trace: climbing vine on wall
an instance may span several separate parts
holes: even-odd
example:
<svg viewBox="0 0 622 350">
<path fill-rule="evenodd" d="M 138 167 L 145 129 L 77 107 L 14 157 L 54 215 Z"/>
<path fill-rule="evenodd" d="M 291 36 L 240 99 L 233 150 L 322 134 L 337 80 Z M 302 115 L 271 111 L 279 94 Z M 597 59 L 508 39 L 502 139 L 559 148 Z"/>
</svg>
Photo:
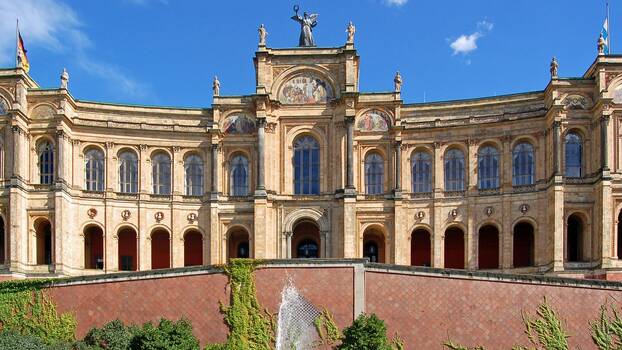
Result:
<svg viewBox="0 0 622 350">
<path fill-rule="evenodd" d="M 68 313 L 58 315 L 56 307 L 43 288 L 52 282 L 48 279 L 9 281 L 0 283 L 0 331 L 5 330 L 38 337 L 47 344 L 69 341 L 73 341 L 77 322 L 74 316 Z"/>
<path fill-rule="evenodd" d="M 257 298 L 253 272 L 258 264 L 256 261 L 247 259 L 233 259 L 224 269 L 229 278 L 229 283 L 231 291 L 229 306 L 220 303 L 220 310 L 224 315 L 224 320 L 230 331 L 227 340 L 224 344 L 213 346 L 213 349 L 235 350 L 239 349 L 266 350 L 272 349 L 272 345 L 274 341 L 274 322 L 270 314 L 261 308 Z"/>
</svg>

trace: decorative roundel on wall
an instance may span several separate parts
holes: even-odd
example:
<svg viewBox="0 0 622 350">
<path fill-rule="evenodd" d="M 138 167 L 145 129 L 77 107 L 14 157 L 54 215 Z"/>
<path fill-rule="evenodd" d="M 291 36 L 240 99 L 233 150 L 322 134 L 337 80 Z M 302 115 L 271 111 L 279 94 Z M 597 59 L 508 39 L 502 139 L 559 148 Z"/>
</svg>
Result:
<svg viewBox="0 0 622 350">
<path fill-rule="evenodd" d="M 121 214 L 122 219 L 125 221 L 127 221 L 131 216 L 131 212 L 128 210 L 123 210 Z"/>
<path fill-rule="evenodd" d="M 279 101 L 284 104 L 316 104 L 325 103 L 334 97 L 331 85 L 327 82 L 311 72 L 306 72 L 294 76 L 288 80 L 282 85 L 279 96 Z"/>
<path fill-rule="evenodd" d="M 89 218 L 93 219 L 97 214 L 97 210 L 95 208 L 91 208 L 87 210 L 87 214 L 89 217 Z"/>
<path fill-rule="evenodd" d="M 359 131 L 366 132 L 387 131 L 390 123 L 390 119 L 388 115 L 382 111 L 376 110 L 371 110 L 366 112 L 358 118 L 356 126 Z"/>
<path fill-rule="evenodd" d="M 241 114 L 242 115 L 232 115 L 225 118 L 222 124 L 222 129 L 221 129 L 224 134 L 252 134 L 255 130 L 255 123 L 249 118 L 245 115 Z"/>
<path fill-rule="evenodd" d="M 162 221 L 164 218 L 164 213 L 162 212 L 156 212 L 154 215 L 155 220 L 158 222 Z"/>
<path fill-rule="evenodd" d="M 189 213 L 187 216 L 187 220 L 191 223 L 197 220 L 197 216 L 198 217 L 196 213 Z"/>
</svg>

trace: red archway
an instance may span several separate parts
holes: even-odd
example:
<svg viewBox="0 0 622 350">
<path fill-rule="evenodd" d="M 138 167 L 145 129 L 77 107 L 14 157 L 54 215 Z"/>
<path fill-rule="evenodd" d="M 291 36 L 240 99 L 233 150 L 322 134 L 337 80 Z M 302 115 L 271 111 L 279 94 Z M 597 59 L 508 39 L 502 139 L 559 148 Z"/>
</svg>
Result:
<svg viewBox="0 0 622 350">
<path fill-rule="evenodd" d="M 479 269 L 499 269 L 499 231 L 494 225 L 486 225 L 479 228 L 478 247 L 478 265 Z"/>
<path fill-rule="evenodd" d="M 185 233 L 184 239 L 184 266 L 188 266 L 203 265 L 203 238 L 201 233 L 195 230 L 190 230 Z"/>
<path fill-rule="evenodd" d="M 377 229 L 373 228 L 369 228 L 364 231 L 363 238 L 363 257 L 368 258 L 370 262 L 385 263 L 386 259 L 385 254 L 385 243 L 384 234 Z"/>
<path fill-rule="evenodd" d="M 250 258 L 250 236 L 248 232 L 243 228 L 239 227 L 231 230 L 228 235 L 228 259 L 239 258 Z"/>
<path fill-rule="evenodd" d="M 308 221 L 300 221 L 293 227 L 292 243 L 291 247 L 292 251 L 292 258 L 317 258 L 321 257 L 321 251 L 319 228 L 314 222 Z"/>
<path fill-rule="evenodd" d="M 36 258 L 36 263 L 39 265 L 47 265 L 52 264 L 54 259 L 52 246 L 53 242 L 53 236 L 51 224 L 47 219 L 40 219 L 35 222 L 36 242 L 37 251 Z"/>
<path fill-rule="evenodd" d="M 137 251 L 137 233 L 132 227 L 124 227 L 119 230 L 117 235 L 118 239 L 118 271 L 136 271 L 138 266 Z"/>
<path fill-rule="evenodd" d="M 104 257 L 103 252 L 104 248 L 103 231 L 99 226 L 92 225 L 85 228 L 84 231 L 84 269 L 104 269 Z"/>
<path fill-rule="evenodd" d="M 444 258 L 444 268 L 465 269 L 465 252 L 464 233 L 461 228 L 455 227 L 450 227 L 445 231 Z"/>
<path fill-rule="evenodd" d="M 534 228 L 529 222 L 521 222 L 514 225 L 513 236 L 513 267 L 516 268 L 534 266 Z"/>
<path fill-rule="evenodd" d="M 411 238 L 411 266 L 424 266 L 428 267 L 431 266 L 431 236 L 429 232 L 425 229 L 418 229 L 413 232 Z"/>
<path fill-rule="evenodd" d="M 151 269 L 157 269 L 170 268 L 170 239 L 169 234 L 166 230 L 162 229 L 157 229 L 152 232 L 151 237 Z"/>
</svg>

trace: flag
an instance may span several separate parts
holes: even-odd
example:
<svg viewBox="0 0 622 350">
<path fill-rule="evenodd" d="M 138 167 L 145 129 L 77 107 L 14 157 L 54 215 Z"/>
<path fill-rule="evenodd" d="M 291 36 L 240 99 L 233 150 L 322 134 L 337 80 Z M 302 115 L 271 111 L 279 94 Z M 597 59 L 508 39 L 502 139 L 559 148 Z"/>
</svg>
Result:
<svg viewBox="0 0 622 350">
<path fill-rule="evenodd" d="M 18 30 L 17 54 L 17 58 L 18 62 L 21 62 L 22 68 L 26 71 L 24 72 L 28 73 L 30 68 L 29 62 L 27 56 L 27 51 L 24 46 L 23 40 Z"/>
<path fill-rule="evenodd" d="M 604 54 L 607 55 L 610 53 L 609 30 L 609 28 L 608 17 L 606 17 L 604 22 L 603 27 L 601 31 L 601 34 L 605 42 L 604 50 Z"/>
</svg>

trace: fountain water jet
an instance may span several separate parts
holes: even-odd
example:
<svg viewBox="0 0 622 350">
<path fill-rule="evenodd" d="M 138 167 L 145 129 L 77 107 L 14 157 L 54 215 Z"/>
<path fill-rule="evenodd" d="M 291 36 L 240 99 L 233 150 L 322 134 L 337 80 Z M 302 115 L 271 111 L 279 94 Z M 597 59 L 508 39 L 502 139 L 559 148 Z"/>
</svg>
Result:
<svg viewBox="0 0 622 350">
<path fill-rule="evenodd" d="M 314 322 L 320 313 L 317 308 L 302 296 L 294 286 L 292 280 L 288 278 L 288 280 L 281 293 L 281 301 L 278 314 L 276 346 L 276 350 L 303 350 L 312 349 L 315 342 L 319 340 Z"/>
</svg>

